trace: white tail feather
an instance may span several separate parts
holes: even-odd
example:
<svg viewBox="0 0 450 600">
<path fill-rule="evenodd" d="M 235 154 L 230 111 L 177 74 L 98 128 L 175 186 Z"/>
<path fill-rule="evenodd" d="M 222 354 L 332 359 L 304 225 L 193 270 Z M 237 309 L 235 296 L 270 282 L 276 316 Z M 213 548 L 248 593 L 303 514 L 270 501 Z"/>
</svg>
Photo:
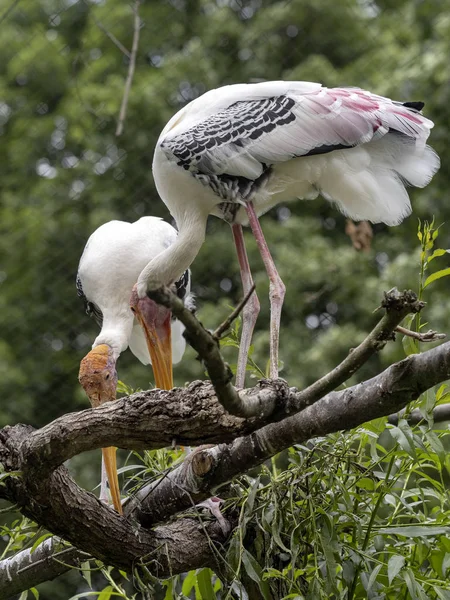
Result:
<svg viewBox="0 0 450 600">
<path fill-rule="evenodd" d="M 269 185 L 270 200 L 265 203 L 264 210 L 281 201 L 285 201 L 295 198 L 312 198 L 318 192 L 328 200 L 334 202 L 345 215 L 356 220 L 368 220 L 375 223 L 383 222 L 389 225 L 398 225 L 411 211 L 410 201 L 405 186 L 425 187 L 440 166 L 439 158 L 433 149 L 403 135 L 389 134 L 376 141 L 349 149 L 336 151 L 326 154 L 295 159 L 275 166 L 275 178 Z"/>
</svg>

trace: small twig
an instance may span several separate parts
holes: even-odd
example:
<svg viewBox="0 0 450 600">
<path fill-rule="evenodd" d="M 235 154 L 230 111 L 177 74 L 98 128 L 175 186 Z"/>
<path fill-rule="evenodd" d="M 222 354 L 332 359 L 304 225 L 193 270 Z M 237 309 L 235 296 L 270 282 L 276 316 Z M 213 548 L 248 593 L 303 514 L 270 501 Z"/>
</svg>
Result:
<svg viewBox="0 0 450 600">
<path fill-rule="evenodd" d="M 219 325 L 212 335 L 215 339 L 220 340 L 223 333 L 228 330 L 233 322 L 239 315 L 249 300 L 251 296 L 255 290 L 256 287 L 254 283 L 247 293 L 237 306 L 222 324 Z"/>
<path fill-rule="evenodd" d="M 131 54 L 128 50 L 110 31 L 106 29 L 100 21 L 96 18 L 94 14 L 92 14 L 92 18 L 99 29 L 104 32 L 107 36 L 120 51 L 131 60 Z"/>
<path fill-rule="evenodd" d="M 117 137 L 122 134 L 124 121 L 126 116 L 129 95 L 134 74 L 135 68 L 136 58 L 138 47 L 140 28 L 140 24 L 141 24 L 138 11 L 140 4 L 140 0 L 135 0 L 134 9 L 134 32 L 129 67 L 121 106 L 119 116 L 116 132 Z"/>
<path fill-rule="evenodd" d="M 170 308 L 174 316 L 183 323 L 186 329 L 183 335 L 191 346 L 196 350 L 203 361 L 207 370 L 218 399 L 227 412 L 236 416 L 249 418 L 254 416 L 265 417 L 273 413 L 275 409 L 275 399 L 270 400 L 263 390 L 251 390 L 250 393 L 237 391 L 231 382 L 233 378 L 233 374 L 221 355 L 218 340 L 208 331 L 204 327 L 178 297 L 169 288 L 165 287 L 160 289 L 147 292 L 148 296 L 157 303 Z"/>
<path fill-rule="evenodd" d="M 403 327 L 399 325 L 396 327 L 395 331 L 401 334 L 412 338 L 422 342 L 433 342 L 442 339 L 446 339 L 446 334 L 442 333 L 439 333 L 435 331 L 430 329 L 429 331 L 422 333 L 413 331 Z"/>
<path fill-rule="evenodd" d="M 335 368 L 323 377 L 305 389 L 295 394 L 295 399 L 291 405 L 294 413 L 314 403 L 325 395 L 338 387 L 351 377 L 372 355 L 381 350 L 392 337 L 393 332 L 401 321 L 410 313 L 417 313 L 424 307 L 424 303 L 418 300 L 416 294 L 410 291 L 399 292 L 396 288 L 384 293 L 384 298 L 379 308 L 384 308 L 386 313 L 362 343 L 356 348 Z"/>
</svg>

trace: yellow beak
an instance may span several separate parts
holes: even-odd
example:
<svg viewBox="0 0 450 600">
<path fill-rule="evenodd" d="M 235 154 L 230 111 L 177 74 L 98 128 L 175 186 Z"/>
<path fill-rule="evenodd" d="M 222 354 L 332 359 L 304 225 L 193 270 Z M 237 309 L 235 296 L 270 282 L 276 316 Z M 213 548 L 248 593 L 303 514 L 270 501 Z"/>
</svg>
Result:
<svg viewBox="0 0 450 600">
<path fill-rule="evenodd" d="M 143 329 L 153 368 L 156 387 L 167 390 L 173 389 L 172 358 L 171 331 L 171 311 L 165 307 L 159 305 L 147 297 L 139 298 L 137 292 L 137 286 L 135 285 L 132 290 L 130 301 L 130 307 L 136 318 Z"/>
<path fill-rule="evenodd" d="M 117 448 L 113 447 L 106 448 L 102 448 L 102 452 L 104 461 L 109 484 L 112 499 L 115 510 L 120 514 L 123 514 L 121 502 L 120 492 L 118 478 L 116 458 L 116 452 Z"/>
<path fill-rule="evenodd" d="M 156 387 L 165 390 L 169 390 L 173 388 L 172 346 L 171 339 L 170 312 L 168 318 L 162 325 L 157 328 L 150 328 L 144 322 L 143 327 L 152 363 Z"/>
</svg>

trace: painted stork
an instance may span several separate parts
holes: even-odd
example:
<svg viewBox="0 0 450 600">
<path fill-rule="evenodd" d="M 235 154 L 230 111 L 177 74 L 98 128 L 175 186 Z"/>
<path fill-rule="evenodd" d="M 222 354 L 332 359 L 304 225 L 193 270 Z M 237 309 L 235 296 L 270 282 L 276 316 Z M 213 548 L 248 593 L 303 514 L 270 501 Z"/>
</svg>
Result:
<svg viewBox="0 0 450 600">
<path fill-rule="evenodd" d="M 129 346 L 134 355 L 144 364 L 152 363 L 156 386 L 162 389 L 173 388 L 172 363 L 180 362 L 185 348 L 185 341 L 182 335 L 184 328 L 180 322 L 172 319 L 169 310 L 156 304 L 146 297 L 134 304 L 134 315 L 129 305 L 133 287 L 145 265 L 175 242 L 178 233 L 172 226 L 156 217 L 143 217 L 134 223 L 111 221 L 98 228 L 89 238 L 80 261 L 76 282 L 78 294 L 84 300 L 87 313 L 95 318 L 101 328 L 91 350 L 81 361 L 79 379 L 93 407 L 116 399 L 117 374 L 116 362 L 120 354 Z M 103 448 L 101 499 L 107 499 L 105 468 L 115 509 L 121 513 L 121 504 L 117 473 L 115 448 Z M 187 269 L 175 283 L 176 293 L 193 309 L 193 302 L 190 292 L 190 274 Z"/>
<path fill-rule="evenodd" d="M 157 143 L 153 164 L 154 179 L 159 193 L 177 223 L 179 234 L 176 242 L 150 262 L 138 277 L 137 291 L 139 298 L 144 298 L 148 290 L 176 281 L 194 260 L 205 238 L 206 221 L 210 213 L 231 223 L 245 293 L 253 283 L 245 248 L 242 225 L 250 224 L 269 277 L 271 314 L 270 333 L 271 377 L 277 377 L 280 316 L 285 290 L 261 230 L 258 217 L 279 203 L 297 199 L 314 199 L 320 194 L 352 219 L 397 225 L 412 211 L 405 186 L 425 187 L 439 167 L 439 157 L 426 143 L 433 123 L 421 114 L 422 102 L 397 102 L 357 88 L 326 88 L 317 83 L 276 81 L 262 83 L 232 85 L 209 91 L 183 108 L 168 122 Z M 243 387 L 248 349 L 259 308 L 258 298 L 254 293 L 243 314 L 243 325 L 236 384 Z"/>
</svg>

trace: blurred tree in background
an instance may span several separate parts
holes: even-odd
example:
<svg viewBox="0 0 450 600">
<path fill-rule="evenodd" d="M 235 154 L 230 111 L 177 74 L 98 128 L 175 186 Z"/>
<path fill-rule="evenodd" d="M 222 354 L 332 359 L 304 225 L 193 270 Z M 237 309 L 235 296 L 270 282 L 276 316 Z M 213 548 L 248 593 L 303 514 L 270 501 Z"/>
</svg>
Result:
<svg viewBox="0 0 450 600">
<path fill-rule="evenodd" d="M 282 320 L 280 356 L 285 366 L 281 373 L 291 385 L 304 386 L 333 367 L 368 331 L 381 291 L 393 286 L 418 288 L 419 254 L 416 235 L 417 219 L 450 222 L 450 168 L 446 147 L 450 122 L 450 0 L 341 0 L 175 0 L 143 2 L 140 7 L 141 29 L 136 67 L 123 135 L 116 137 L 115 130 L 127 72 L 133 31 L 132 4 L 123 0 L 44 0 L 8 2 L 0 10 L 0 364 L 1 426 L 21 421 L 39 426 L 64 413 L 89 405 L 77 381 L 79 363 L 97 334 L 96 324 L 88 319 L 75 292 L 75 274 L 85 242 L 94 229 L 109 219 L 136 220 L 146 213 L 171 219 L 156 193 L 151 172 L 153 149 L 164 124 L 179 108 L 208 89 L 230 83 L 277 79 L 321 81 L 326 86 L 358 86 L 401 101 L 425 101 L 425 114 L 436 122 L 430 142 L 442 158 L 442 169 L 426 189 L 411 192 L 414 215 L 394 229 L 377 224 L 370 252 L 357 254 L 345 232 L 345 218 L 323 199 L 280 206 L 262 219 L 262 225 L 287 290 Z M 228 225 L 212 217 L 206 242 L 191 270 L 200 318 L 208 328 L 215 328 L 241 296 L 239 269 Z M 248 235 L 250 260 L 262 307 L 255 334 L 253 360 L 264 369 L 268 358 L 268 283 L 253 239 Z M 446 280 L 436 283 L 425 317 L 434 329 L 448 330 L 450 303 Z M 119 378 L 134 386 L 149 388 L 153 375 L 127 351 L 118 362 Z M 204 375 L 191 349 L 174 373 L 178 385 Z M 399 341 L 365 367 L 359 377 L 372 375 L 404 353 Z M 75 460 L 87 486 L 94 480 L 83 455 Z M 449 247 L 450 227 L 443 228 L 441 246 Z M 227 347 L 227 358 L 234 363 L 237 351 Z M 437 259 L 447 266 L 446 256 Z"/>
</svg>

